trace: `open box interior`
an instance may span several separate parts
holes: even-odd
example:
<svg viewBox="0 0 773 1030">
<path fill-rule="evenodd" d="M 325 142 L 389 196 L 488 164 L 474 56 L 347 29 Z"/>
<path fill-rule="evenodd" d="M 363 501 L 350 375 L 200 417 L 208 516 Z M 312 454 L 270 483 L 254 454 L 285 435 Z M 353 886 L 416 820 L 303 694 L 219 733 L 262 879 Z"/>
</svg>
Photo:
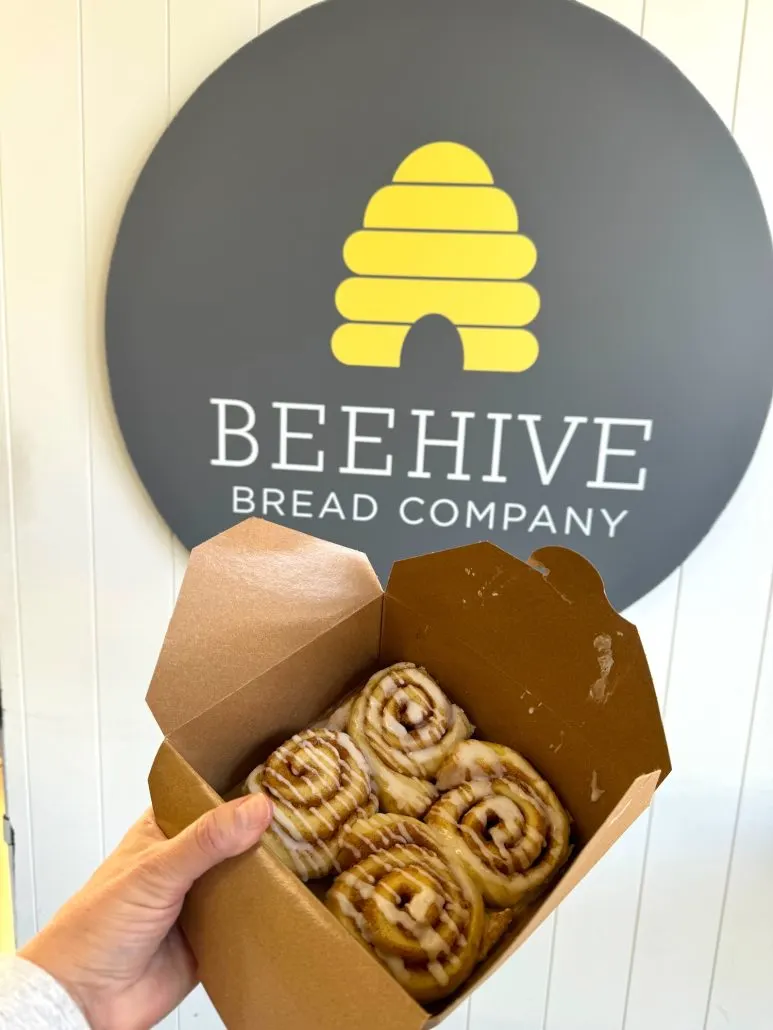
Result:
<svg viewBox="0 0 773 1030">
<path fill-rule="evenodd" d="M 310 934 L 324 927 L 326 949 L 355 945 L 390 1005 L 397 990 L 411 1007 L 395 1026 L 419 1026 L 442 1017 L 528 936 L 648 802 L 654 786 L 671 769 L 654 691 L 636 629 L 610 607 L 597 572 L 580 556 L 560 548 L 543 549 L 528 565 L 489 544 L 478 544 L 396 563 L 384 594 L 363 556 L 258 520 L 248 520 L 195 551 L 147 699 L 167 736 L 166 748 L 218 801 L 287 738 L 315 723 L 378 669 L 402 660 L 424 666 L 476 725 L 475 737 L 499 742 L 522 753 L 552 785 L 572 817 L 573 859 L 535 911 L 527 912 L 452 998 L 429 1010 L 421 1009 L 323 907 L 314 884 L 305 885 L 266 853 L 259 856 L 302 923 L 306 913 Z M 154 799 L 164 811 L 175 807 L 156 772 Z M 182 820 L 180 812 L 166 816 L 171 829 Z"/>
</svg>

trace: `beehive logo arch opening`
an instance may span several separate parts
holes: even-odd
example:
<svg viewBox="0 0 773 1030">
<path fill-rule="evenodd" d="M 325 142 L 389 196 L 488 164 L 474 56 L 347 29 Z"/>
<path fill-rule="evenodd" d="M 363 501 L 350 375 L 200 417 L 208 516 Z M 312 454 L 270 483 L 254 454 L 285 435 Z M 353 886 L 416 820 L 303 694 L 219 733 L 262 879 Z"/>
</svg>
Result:
<svg viewBox="0 0 773 1030">
<path fill-rule="evenodd" d="M 534 268 L 538 257 L 534 243 L 519 231 L 518 211 L 510 195 L 495 186 L 491 171 L 482 158 L 469 148 L 454 142 L 434 142 L 415 150 L 400 164 L 389 185 L 379 190 L 368 203 L 362 229 L 349 236 L 343 250 L 344 263 L 354 276 L 341 282 L 335 297 L 337 310 L 347 321 L 335 331 L 331 343 L 333 354 L 345 365 L 400 367 L 404 342 L 413 324 L 426 315 L 441 315 L 456 327 L 462 344 L 464 370 L 488 372 L 524 372 L 536 362 L 540 350 L 535 335 L 526 328 L 539 312 L 540 298 L 535 286 L 523 281 Z"/>
</svg>

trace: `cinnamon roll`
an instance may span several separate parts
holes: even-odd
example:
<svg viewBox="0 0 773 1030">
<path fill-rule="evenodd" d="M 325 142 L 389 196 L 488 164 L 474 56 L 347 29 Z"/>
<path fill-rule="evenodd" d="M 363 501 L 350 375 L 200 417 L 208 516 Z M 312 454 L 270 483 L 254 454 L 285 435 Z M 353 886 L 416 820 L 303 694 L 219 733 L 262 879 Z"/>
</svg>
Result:
<svg viewBox="0 0 773 1030">
<path fill-rule="evenodd" d="M 350 697 L 322 717 L 309 728 L 314 729 L 329 729 L 329 730 L 346 732 L 350 716 L 354 701 L 354 697 Z"/>
<path fill-rule="evenodd" d="M 482 962 L 492 951 L 512 924 L 516 913 L 514 908 L 500 909 L 494 909 L 486 908 L 485 912 L 482 938 L 477 958 L 477 962 Z"/>
<path fill-rule="evenodd" d="M 450 995 L 469 976 L 479 957 L 484 915 L 482 898 L 460 864 L 446 852 L 432 830 L 413 818 L 391 814 L 378 814 L 368 819 L 355 821 L 342 832 L 338 861 L 343 870 L 326 895 L 328 907 L 355 938 L 368 948 L 414 998 L 425 1004 Z"/>
<path fill-rule="evenodd" d="M 273 803 L 274 815 L 272 826 L 263 838 L 266 848 L 304 880 L 321 878 L 338 869 L 337 861 L 341 831 L 350 821 L 376 813 L 377 800 L 371 789 L 370 773 L 364 757 L 346 733 L 327 730 L 308 730 L 294 736 L 274 752 L 265 763 L 254 770 L 243 785 L 246 792 L 265 792 Z"/>
<path fill-rule="evenodd" d="M 348 725 L 348 731 L 365 756 L 371 768 L 381 807 L 385 811 L 421 818 L 436 798 L 438 792 L 431 780 L 457 744 L 471 736 L 473 729 L 462 709 L 452 703 L 426 671 L 407 661 L 394 665 L 373 675 L 354 702 Z"/>
<path fill-rule="evenodd" d="M 495 908 L 521 907 L 530 901 L 550 882 L 570 855 L 569 818 L 552 788 L 519 753 L 498 744 L 469 740 L 460 744 L 439 769 L 436 780 L 441 796 L 428 813 L 426 821 L 447 845 L 453 849 L 489 905 Z"/>
</svg>

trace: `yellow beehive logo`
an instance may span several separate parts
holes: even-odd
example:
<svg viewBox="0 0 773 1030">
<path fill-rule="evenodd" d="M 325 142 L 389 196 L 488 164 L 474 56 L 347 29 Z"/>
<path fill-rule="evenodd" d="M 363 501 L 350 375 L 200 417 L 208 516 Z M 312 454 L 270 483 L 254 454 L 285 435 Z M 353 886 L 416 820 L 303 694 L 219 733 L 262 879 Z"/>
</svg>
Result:
<svg viewBox="0 0 773 1030">
<path fill-rule="evenodd" d="M 442 315 L 457 328 L 463 347 L 465 371 L 522 372 L 534 364 L 540 351 L 536 338 L 527 328 L 539 312 L 540 296 L 532 284 L 520 281 L 533 270 L 538 255 L 533 241 L 518 232 L 518 214 L 510 195 L 496 187 L 487 164 L 471 149 L 453 142 L 433 142 L 414 151 L 398 167 L 391 184 L 377 191 L 367 205 L 362 230 L 355 231 L 344 244 L 343 258 L 352 275 L 339 285 L 334 302 L 345 323 L 337 328 L 330 343 L 335 356 L 344 365 L 398 367 L 407 334 L 416 321 L 427 315 Z"/>
</svg>

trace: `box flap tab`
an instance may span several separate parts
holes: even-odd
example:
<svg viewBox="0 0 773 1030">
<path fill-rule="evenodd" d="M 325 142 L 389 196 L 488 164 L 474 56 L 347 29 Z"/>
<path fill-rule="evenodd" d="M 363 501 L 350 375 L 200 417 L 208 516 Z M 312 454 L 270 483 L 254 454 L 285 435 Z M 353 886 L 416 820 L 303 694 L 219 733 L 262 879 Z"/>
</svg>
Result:
<svg viewBox="0 0 773 1030">
<path fill-rule="evenodd" d="M 194 548 L 146 699 L 162 731 L 167 735 L 382 594 L 380 584 L 366 557 L 361 553 L 253 517 Z"/>
<path fill-rule="evenodd" d="M 543 705 L 614 763 L 626 783 L 656 769 L 666 776 L 671 766 L 654 688 L 637 630 L 610 606 L 599 572 L 585 559 L 569 549 L 554 547 L 540 549 L 527 564 L 490 543 L 481 543 L 396 562 L 388 583 L 386 595 L 443 629 L 446 635 L 492 666 L 507 673 L 508 682 L 523 700 L 524 715 L 536 716 Z"/>
</svg>

